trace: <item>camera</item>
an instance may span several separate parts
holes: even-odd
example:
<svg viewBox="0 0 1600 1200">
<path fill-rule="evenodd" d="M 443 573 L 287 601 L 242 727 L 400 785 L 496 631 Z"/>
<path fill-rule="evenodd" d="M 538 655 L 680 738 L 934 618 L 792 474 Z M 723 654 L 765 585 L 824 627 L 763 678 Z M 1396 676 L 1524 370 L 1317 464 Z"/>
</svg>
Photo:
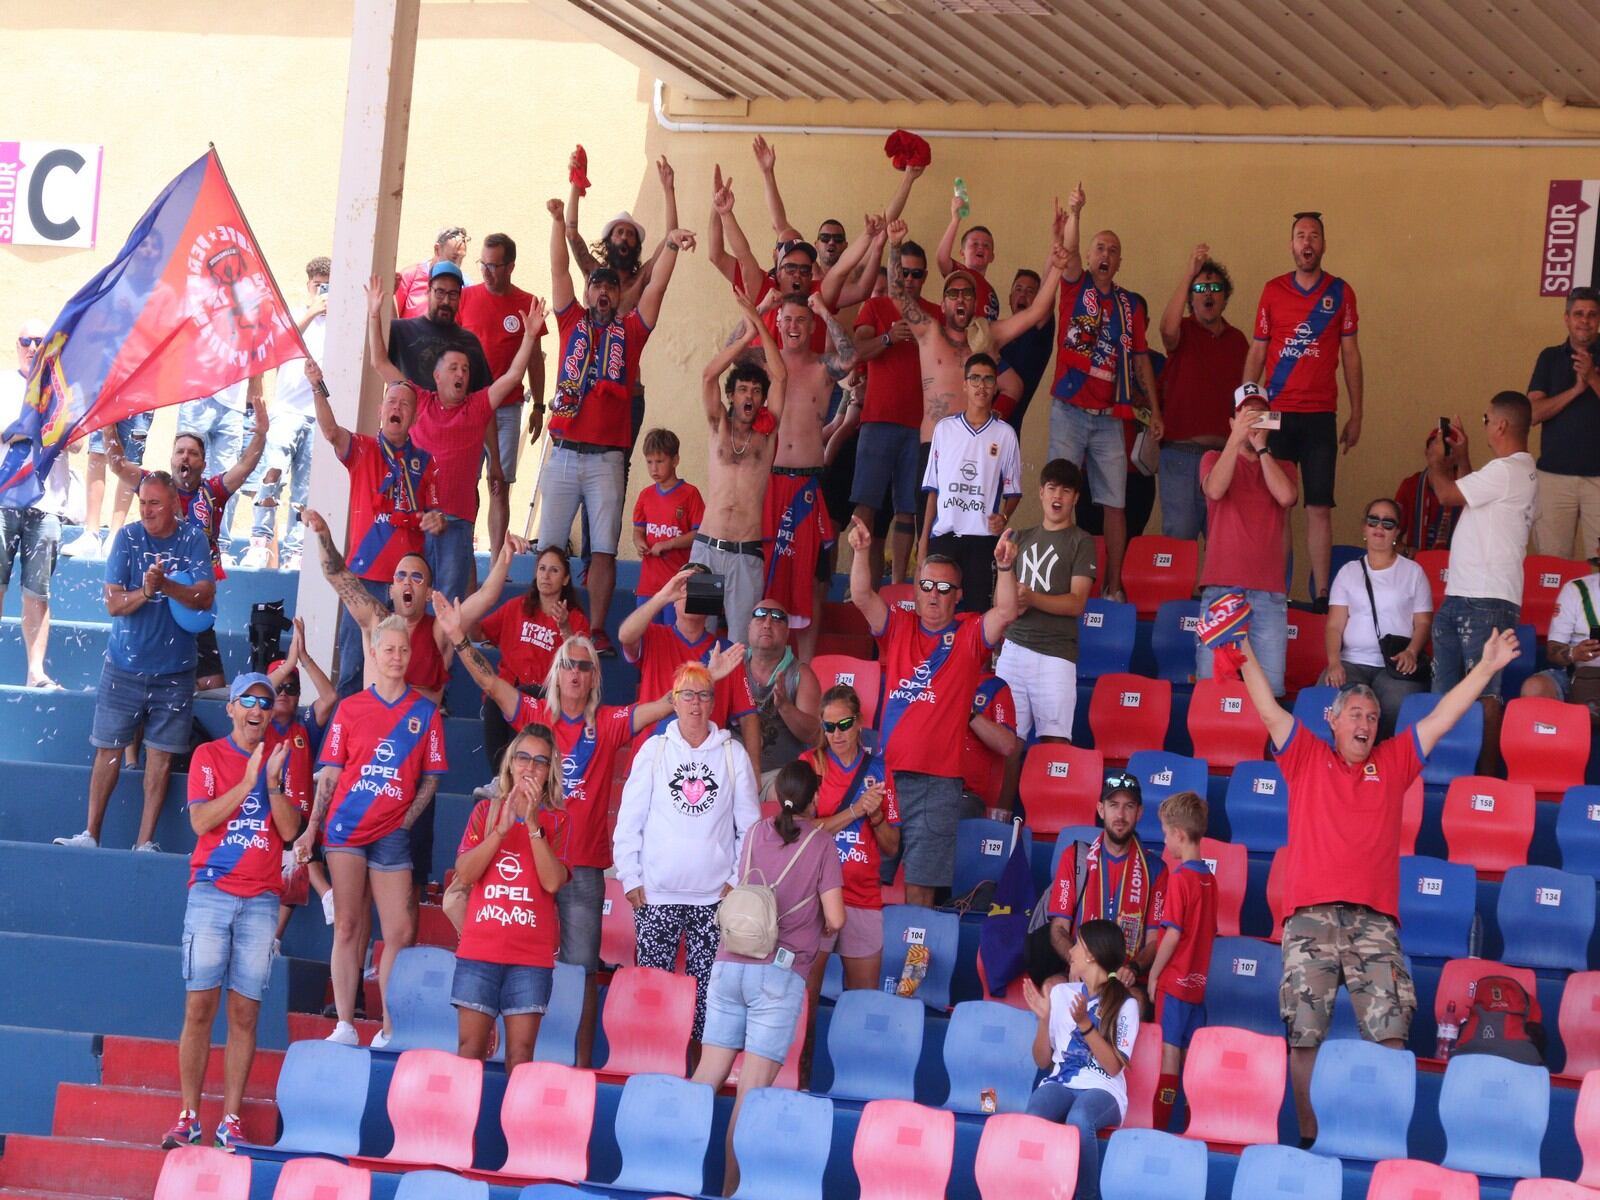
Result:
<svg viewBox="0 0 1600 1200">
<path fill-rule="evenodd" d="M 725 575 L 701 572 L 692 575 L 687 579 L 684 609 L 688 614 L 715 616 L 722 614 L 725 588 Z"/>
</svg>

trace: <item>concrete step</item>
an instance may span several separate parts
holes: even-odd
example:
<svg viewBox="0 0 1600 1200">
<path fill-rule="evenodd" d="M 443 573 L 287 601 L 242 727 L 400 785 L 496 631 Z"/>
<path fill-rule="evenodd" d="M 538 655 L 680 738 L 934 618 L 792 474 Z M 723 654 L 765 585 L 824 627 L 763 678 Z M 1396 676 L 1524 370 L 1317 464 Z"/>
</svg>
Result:
<svg viewBox="0 0 1600 1200">
<path fill-rule="evenodd" d="M 65 1083 L 58 1086 L 53 1133 L 58 1137 L 128 1140 L 157 1145 L 176 1119 L 183 1106 L 177 1090 L 95 1086 Z M 273 1144 L 277 1135 L 277 1111 L 274 1101 L 246 1098 L 240 1113 L 246 1140 L 258 1144 Z M 224 1113 L 220 1094 L 203 1094 L 199 1115 L 204 1144 L 209 1145 Z"/>
<path fill-rule="evenodd" d="M 101 1084 L 110 1087 L 133 1087 L 175 1092 L 180 1088 L 176 1041 L 119 1036 L 109 1036 L 104 1039 L 101 1062 Z M 284 1057 L 283 1051 L 257 1049 L 246 1083 L 246 1099 L 273 1100 Z M 212 1046 L 202 1087 L 205 1094 L 220 1095 L 222 1090 L 224 1051 L 223 1046 Z"/>
<path fill-rule="evenodd" d="M 54 1195 L 105 1197 L 122 1200 L 153 1195 L 165 1156 L 158 1146 L 117 1141 L 20 1135 L 6 1136 L 0 1160 L 0 1189 L 14 1188 Z"/>
</svg>

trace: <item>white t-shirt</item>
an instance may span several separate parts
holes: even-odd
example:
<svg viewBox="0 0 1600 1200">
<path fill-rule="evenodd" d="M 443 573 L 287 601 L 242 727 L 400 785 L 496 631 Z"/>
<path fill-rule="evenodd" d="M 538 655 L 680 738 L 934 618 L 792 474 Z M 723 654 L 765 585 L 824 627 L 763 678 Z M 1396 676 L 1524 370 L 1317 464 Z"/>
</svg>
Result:
<svg viewBox="0 0 1600 1200">
<path fill-rule="evenodd" d="M 973 429 L 964 412 L 940 420 L 934 427 L 922 491 L 938 494 L 931 535 L 991 536 L 988 515 L 999 512 L 1004 498 L 1021 496 L 1021 457 L 1015 433 L 1007 423 L 992 415 L 982 427 Z"/>
<path fill-rule="evenodd" d="M 1049 1028 L 1052 1056 L 1059 1070 L 1071 1039 L 1078 1035 L 1070 1013 L 1072 997 L 1085 989 L 1081 983 L 1060 983 L 1051 990 Z M 1087 1063 L 1062 1082 L 1078 1090 L 1099 1089 L 1111 1095 L 1118 1105 L 1120 1119 L 1126 1116 L 1128 1101 L 1126 1069 L 1113 1076 L 1107 1074 L 1091 1051 Z M 1125 1064 L 1130 1060 L 1139 1033 L 1140 1021 L 1138 1001 L 1130 996 L 1124 1003 L 1117 1017 L 1115 1029 L 1115 1046 Z M 1087 1017 L 1097 1028 L 1100 1024 L 1098 1000 L 1090 999 Z"/>
<path fill-rule="evenodd" d="M 1398 556 L 1388 568 L 1379 570 L 1366 563 L 1378 609 L 1378 625 L 1384 635 L 1411 636 L 1414 614 L 1431 613 L 1433 609 L 1431 589 L 1425 573 L 1413 560 Z M 1337 574 L 1330 590 L 1329 605 L 1347 607 L 1348 615 L 1340 658 L 1344 661 L 1374 667 L 1386 666 L 1379 648 L 1366 586 L 1362 576 L 1362 559 L 1345 564 Z"/>
<path fill-rule="evenodd" d="M 210 397 L 225 408 L 242 413 L 248 407 L 248 380 L 241 380 L 236 383 L 227 387 Z"/>
<path fill-rule="evenodd" d="M 1548 643 L 1573 646 L 1588 639 L 1590 624 L 1577 585 L 1581 582 L 1587 590 L 1591 605 L 1600 617 L 1600 572 L 1566 582 L 1559 593 L 1548 636 Z"/>
<path fill-rule="evenodd" d="M 70 480 L 69 451 L 63 446 L 44 482 L 42 495 L 33 507 L 43 512 L 63 517 L 68 515 Z M 0 433 L 10 427 L 20 415 L 26 390 L 26 379 L 19 369 L 0 372 Z M 0 454 L 4 454 L 4 448 L 0 446 Z"/>
<path fill-rule="evenodd" d="M 304 373 L 304 359 L 297 358 L 281 364 L 277 370 L 272 417 L 287 416 L 310 417 L 314 415 L 314 404 L 311 386 Z M 301 336 L 312 358 L 320 361 L 323 357 L 326 333 L 326 315 L 319 315 L 310 322 Z"/>
<path fill-rule="evenodd" d="M 1520 606 L 1523 589 L 1523 565 L 1529 533 L 1537 508 L 1537 474 L 1533 458 L 1525 451 L 1489 461 L 1484 467 L 1456 481 L 1467 505 L 1452 538 L 1446 595 L 1467 598 L 1499 599 Z"/>
</svg>

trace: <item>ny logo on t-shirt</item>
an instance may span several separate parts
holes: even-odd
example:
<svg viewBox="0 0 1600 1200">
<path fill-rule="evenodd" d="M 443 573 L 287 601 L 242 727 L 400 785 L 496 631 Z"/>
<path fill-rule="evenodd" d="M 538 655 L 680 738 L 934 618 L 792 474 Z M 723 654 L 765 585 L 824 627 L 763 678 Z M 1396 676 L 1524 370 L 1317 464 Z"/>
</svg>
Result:
<svg viewBox="0 0 1600 1200">
<path fill-rule="evenodd" d="M 1036 542 L 1025 548 L 1018 563 L 1020 579 L 1023 585 L 1035 591 L 1048 592 L 1054 568 L 1060 559 L 1054 545 Z"/>
</svg>

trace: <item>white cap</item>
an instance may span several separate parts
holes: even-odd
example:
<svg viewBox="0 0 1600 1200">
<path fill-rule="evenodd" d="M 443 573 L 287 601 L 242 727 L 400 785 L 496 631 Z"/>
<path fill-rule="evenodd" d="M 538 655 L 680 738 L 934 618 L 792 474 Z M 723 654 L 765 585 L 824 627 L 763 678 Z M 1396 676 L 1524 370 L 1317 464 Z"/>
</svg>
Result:
<svg viewBox="0 0 1600 1200">
<path fill-rule="evenodd" d="M 634 228 L 641 246 L 645 240 L 646 232 L 643 226 L 628 212 L 624 210 L 611 219 L 601 230 L 601 242 L 608 242 L 611 233 L 618 224 L 628 224 Z"/>
<path fill-rule="evenodd" d="M 1245 382 L 1236 389 L 1233 395 L 1233 403 L 1236 411 L 1246 403 L 1252 401 L 1258 401 L 1264 406 L 1270 407 L 1270 401 L 1258 384 L 1254 382 Z"/>
</svg>

